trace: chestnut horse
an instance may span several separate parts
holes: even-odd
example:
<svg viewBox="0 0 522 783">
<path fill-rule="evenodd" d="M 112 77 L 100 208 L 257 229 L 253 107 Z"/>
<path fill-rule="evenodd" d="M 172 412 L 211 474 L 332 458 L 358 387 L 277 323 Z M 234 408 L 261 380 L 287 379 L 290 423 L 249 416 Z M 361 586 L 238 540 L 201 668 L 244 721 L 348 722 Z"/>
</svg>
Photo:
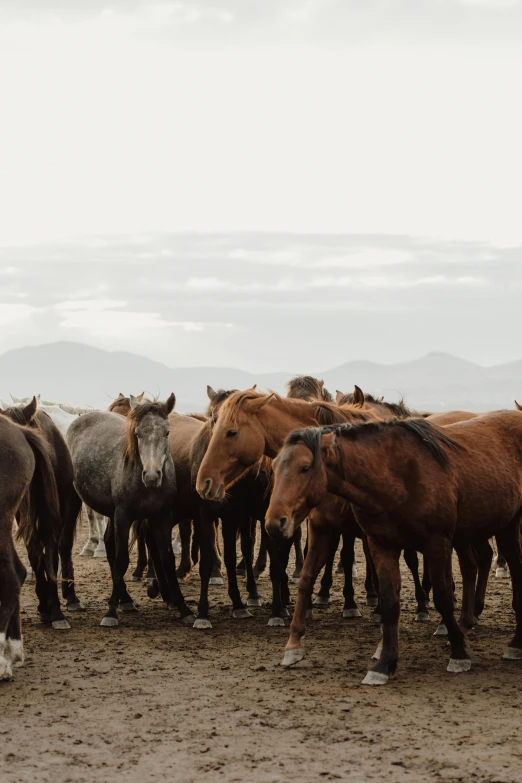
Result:
<svg viewBox="0 0 522 783">
<path fill-rule="evenodd" d="M 461 614 L 459 625 L 454 618 L 451 582 L 451 555 L 453 546 L 458 554 L 463 580 L 463 593 L 468 595 L 467 606 L 471 606 L 477 573 L 475 561 L 469 547 L 494 535 L 511 568 L 516 631 L 503 657 L 508 660 L 522 660 L 522 552 L 520 534 L 522 511 L 522 413 L 501 410 L 441 429 L 422 419 L 322 428 L 310 428 L 291 433 L 274 465 L 274 486 L 267 516 L 267 529 L 287 537 L 330 492 L 353 504 L 357 520 L 367 535 L 378 574 L 383 612 L 383 641 L 376 653 L 378 660 L 364 678 L 363 684 L 382 685 L 395 676 L 398 658 L 398 626 L 400 606 L 399 552 L 407 545 L 426 554 L 433 582 L 435 604 L 447 627 L 451 649 L 448 672 L 468 671 L 472 664 L 465 645 L 465 633 L 473 626 L 473 613 Z M 313 525 L 309 552 L 298 588 L 299 593 L 283 664 L 290 665 L 303 658 L 306 609 L 316 576 L 328 555 L 327 534 Z"/>
<path fill-rule="evenodd" d="M 19 519 L 18 536 L 38 555 L 37 572 L 41 563 L 49 582 L 55 579 L 54 556 L 61 524 L 58 494 L 47 443 L 35 429 L 17 425 L 4 416 L 0 416 L 0 681 L 12 678 L 13 667 L 22 665 L 24 659 L 21 628 L 20 607 L 20 592 L 27 573 L 15 549 L 12 534 L 14 517 Z"/>
</svg>

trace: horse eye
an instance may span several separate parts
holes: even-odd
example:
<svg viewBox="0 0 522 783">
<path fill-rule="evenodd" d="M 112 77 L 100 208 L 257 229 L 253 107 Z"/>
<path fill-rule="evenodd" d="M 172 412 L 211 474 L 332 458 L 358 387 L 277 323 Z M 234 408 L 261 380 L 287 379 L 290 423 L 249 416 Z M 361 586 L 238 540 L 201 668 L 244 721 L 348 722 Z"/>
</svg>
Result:
<svg viewBox="0 0 522 783">
<path fill-rule="evenodd" d="M 306 465 L 301 468 L 300 473 L 306 473 L 310 471 L 312 466 Z"/>
<path fill-rule="evenodd" d="M 226 435 L 227 438 L 232 438 L 236 436 L 237 436 L 238 432 L 239 431 L 235 430 L 231 429 L 233 430 L 229 430 Z"/>
</svg>

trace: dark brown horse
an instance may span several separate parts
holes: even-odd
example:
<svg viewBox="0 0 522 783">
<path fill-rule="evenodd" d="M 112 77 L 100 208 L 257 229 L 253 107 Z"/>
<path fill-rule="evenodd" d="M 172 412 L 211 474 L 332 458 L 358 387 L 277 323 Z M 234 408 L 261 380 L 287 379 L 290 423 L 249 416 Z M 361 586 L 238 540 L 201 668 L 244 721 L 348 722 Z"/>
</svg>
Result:
<svg viewBox="0 0 522 783">
<path fill-rule="evenodd" d="M 58 556 L 61 562 L 62 586 L 62 595 L 69 611 L 77 611 L 82 608 L 75 591 L 72 551 L 77 523 L 81 508 L 81 502 L 74 488 L 73 479 L 73 468 L 69 450 L 59 429 L 45 412 L 39 411 L 36 396 L 30 403 L 21 407 L 10 407 L 0 412 L 17 424 L 30 427 L 42 435 L 47 444 L 58 494 L 61 520 L 57 549 L 54 555 L 54 569 L 58 572 Z M 70 626 L 61 609 L 56 581 L 48 579 L 44 566 L 39 560 L 38 553 L 30 545 L 28 552 L 31 566 L 35 574 L 36 592 L 39 599 L 38 611 L 43 622 L 51 624 L 54 629 L 69 629 Z"/>
<path fill-rule="evenodd" d="M 522 414 L 515 411 L 493 412 L 443 429 L 421 419 L 362 425 L 305 429 L 291 434 L 274 465 L 275 482 L 267 518 L 267 529 L 287 537 L 331 491 L 354 505 L 357 520 L 366 532 L 378 574 L 383 614 L 383 641 L 376 654 L 378 660 L 365 677 L 364 684 L 383 684 L 396 673 L 398 657 L 398 630 L 400 590 L 399 556 L 404 547 L 412 547 L 426 554 L 433 582 L 435 604 L 447 627 L 451 651 L 448 672 L 468 671 L 472 664 L 465 645 L 465 634 L 473 625 L 472 612 L 462 613 L 459 625 L 453 615 L 451 564 L 452 546 L 458 554 L 463 580 L 464 606 L 472 607 L 477 571 L 470 547 L 495 535 L 499 547 L 508 561 L 512 573 L 513 601 L 517 622 L 515 634 L 503 656 L 510 660 L 522 660 L 522 553 L 520 535 L 522 508 Z M 299 593 L 283 665 L 290 665 L 303 658 L 306 609 L 316 576 L 329 554 L 324 532 L 317 526 L 311 530 L 311 544 L 299 585 Z"/>
<path fill-rule="evenodd" d="M 47 444 L 42 436 L 33 429 L 15 424 L 6 417 L 1 415 L 0 420 L 0 680 L 11 679 L 13 667 L 22 665 L 24 659 L 22 641 L 20 613 L 20 591 L 26 576 L 26 570 L 19 558 L 15 549 L 12 536 L 14 518 L 18 517 L 19 525 L 18 535 L 24 540 L 27 547 L 37 554 L 39 571 L 40 561 L 48 579 L 55 579 L 54 559 L 61 521 L 57 490 Z"/>
</svg>

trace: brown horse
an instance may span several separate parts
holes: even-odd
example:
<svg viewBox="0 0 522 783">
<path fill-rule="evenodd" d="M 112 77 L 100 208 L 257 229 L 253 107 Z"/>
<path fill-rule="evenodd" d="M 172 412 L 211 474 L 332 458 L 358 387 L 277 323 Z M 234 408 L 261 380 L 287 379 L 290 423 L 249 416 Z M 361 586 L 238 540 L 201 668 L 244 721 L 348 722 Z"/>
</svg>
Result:
<svg viewBox="0 0 522 783">
<path fill-rule="evenodd" d="M 376 653 L 380 658 L 364 679 L 364 684 L 383 684 L 396 673 L 398 657 L 398 631 L 400 588 L 399 554 L 406 545 L 426 553 L 433 582 L 435 604 L 447 627 L 451 651 L 448 672 L 468 671 L 472 664 L 465 646 L 465 633 L 473 625 L 473 615 L 461 616 L 460 625 L 454 620 L 451 582 L 451 554 L 453 545 L 458 555 L 463 578 L 463 592 L 473 595 L 477 573 L 475 562 L 469 553 L 471 544 L 496 536 L 499 547 L 508 561 L 512 573 L 513 601 L 517 622 L 515 634 L 503 656 L 509 660 L 522 660 L 522 553 L 520 535 L 522 508 L 522 415 L 515 411 L 502 411 L 483 415 L 442 429 L 420 419 L 365 425 L 307 429 L 291 434 L 274 465 L 275 482 L 267 518 L 267 528 L 284 536 L 293 535 L 293 530 L 331 491 L 354 505 L 358 521 L 367 534 L 379 578 L 383 615 L 383 642 Z M 302 659 L 306 609 L 315 578 L 328 553 L 325 532 L 313 527 L 310 548 L 299 585 L 299 593 L 283 665 L 290 665 Z"/>
<path fill-rule="evenodd" d="M 12 538 L 13 522 L 15 515 L 19 521 L 19 535 L 28 547 L 37 552 L 48 579 L 55 580 L 54 557 L 61 522 L 58 495 L 47 444 L 42 436 L 35 430 L 15 424 L 4 416 L 0 416 L 0 680 L 11 679 L 13 666 L 22 666 L 24 659 L 22 641 L 20 613 L 20 592 L 27 573 L 17 554 Z"/>
<path fill-rule="evenodd" d="M 331 394 L 324 386 L 324 381 L 308 375 L 298 375 L 288 381 L 286 385 L 288 398 L 299 399 L 307 401 L 314 399 L 321 400 L 327 402 L 333 402 L 333 398 Z"/>
<path fill-rule="evenodd" d="M 81 605 L 75 591 L 72 552 L 77 522 L 81 508 L 81 502 L 74 488 L 73 479 L 73 468 L 69 450 L 59 429 L 45 412 L 38 410 L 37 398 L 33 397 L 27 405 L 6 408 L 0 413 L 19 425 L 31 427 L 43 437 L 47 444 L 58 494 L 61 520 L 57 550 L 54 554 L 54 570 L 58 572 L 58 556 L 61 562 L 62 582 L 62 595 L 69 611 L 80 611 Z M 69 629 L 70 625 L 61 610 L 56 580 L 48 580 L 43 563 L 38 563 L 38 554 L 32 545 L 27 551 L 35 575 L 36 591 L 39 601 L 38 611 L 42 621 L 50 625 L 55 629 Z"/>
</svg>

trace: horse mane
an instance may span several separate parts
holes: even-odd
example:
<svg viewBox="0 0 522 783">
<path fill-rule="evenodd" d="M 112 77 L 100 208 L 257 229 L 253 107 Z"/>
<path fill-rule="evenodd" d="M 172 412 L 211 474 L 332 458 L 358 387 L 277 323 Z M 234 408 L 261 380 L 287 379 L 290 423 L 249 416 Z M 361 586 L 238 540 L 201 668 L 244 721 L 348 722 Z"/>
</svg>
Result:
<svg viewBox="0 0 522 783">
<path fill-rule="evenodd" d="M 238 392 L 238 389 L 226 390 L 220 387 L 215 393 L 207 408 L 206 414 L 207 418 L 211 418 L 216 411 L 221 408 L 222 404 L 233 394 Z"/>
<path fill-rule="evenodd" d="M 462 445 L 451 438 L 441 429 L 422 418 L 418 419 L 412 419 L 371 422 L 353 425 L 349 424 L 334 425 L 317 428 L 307 428 L 290 433 L 284 444 L 294 445 L 302 441 L 310 450 L 314 458 L 314 467 L 318 464 L 321 451 L 321 435 L 333 433 L 337 436 L 353 440 L 374 436 L 379 433 L 398 428 L 411 434 L 430 454 L 443 468 L 449 465 L 448 450 L 456 452 L 465 449 Z"/>
<path fill-rule="evenodd" d="M 208 421 L 208 415 L 204 413 L 198 413 L 194 412 L 194 413 L 190 412 L 192 413 L 180 414 L 179 415 L 189 416 L 187 417 L 193 418 L 204 423 Z"/>
<path fill-rule="evenodd" d="M 37 422 L 35 421 L 36 415 L 30 423 L 27 422 L 25 417 L 23 414 L 23 408 L 15 406 L 11 406 L 3 410 L 3 414 L 12 421 L 17 424 L 23 426 L 30 426 L 34 429 L 39 429 Z"/>
<path fill-rule="evenodd" d="M 324 383 L 312 376 L 306 375 L 298 375 L 288 381 L 286 385 L 288 398 L 294 398 L 303 399 L 308 401 L 319 398 L 326 402 L 334 402 L 333 398 L 330 392 L 324 387 Z"/>
<path fill-rule="evenodd" d="M 126 436 L 124 446 L 124 461 L 134 465 L 138 456 L 137 440 L 135 432 L 137 426 L 147 414 L 153 413 L 167 420 L 168 417 L 164 402 L 145 400 L 135 408 L 130 411 L 125 419 L 126 425 Z"/>
<path fill-rule="evenodd" d="M 406 406 L 404 397 L 401 396 L 400 400 L 396 403 L 392 403 L 380 400 L 370 393 L 364 393 L 364 398 L 365 402 L 384 407 L 391 411 L 397 418 L 406 418 L 422 416 L 424 415 L 412 410 Z M 352 404 L 354 403 L 354 393 L 352 392 L 343 395 L 338 404 L 342 405 L 347 403 Z"/>
</svg>

